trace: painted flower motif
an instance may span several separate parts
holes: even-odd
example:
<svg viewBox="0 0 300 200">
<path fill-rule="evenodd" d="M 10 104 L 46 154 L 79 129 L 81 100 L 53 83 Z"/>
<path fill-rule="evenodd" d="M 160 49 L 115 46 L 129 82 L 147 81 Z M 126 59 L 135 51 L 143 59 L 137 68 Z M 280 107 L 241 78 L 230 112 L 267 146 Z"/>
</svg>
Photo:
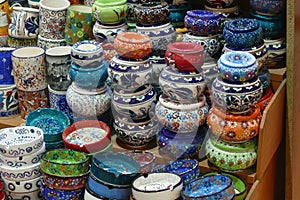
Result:
<svg viewBox="0 0 300 200">
<path fill-rule="evenodd" d="M 76 14 L 72 11 L 70 11 L 70 17 L 72 17 L 72 19 L 75 15 Z"/>
<path fill-rule="evenodd" d="M 25 27 L 28 31 L 28 35 L 31 34 L 36 34 L 36 32 L 38 29 L 38 25 L 36 17 L 32 16 L 33 17 L 28 18 L 25 23 Z"/>
<path fill-rule="evenodd" d="M 79 31 L 78 30 L 77 35 L 79 38 L 83 37 L 83 35 L 84 35 L 82 31 Z"/>
<path fill-rule="evenodd" d="M 231 122 L 229 122 L 228 125 L 230 128 L 235 128 L 237 126 L 237 122 L 233 121 Z"/>
</svg>

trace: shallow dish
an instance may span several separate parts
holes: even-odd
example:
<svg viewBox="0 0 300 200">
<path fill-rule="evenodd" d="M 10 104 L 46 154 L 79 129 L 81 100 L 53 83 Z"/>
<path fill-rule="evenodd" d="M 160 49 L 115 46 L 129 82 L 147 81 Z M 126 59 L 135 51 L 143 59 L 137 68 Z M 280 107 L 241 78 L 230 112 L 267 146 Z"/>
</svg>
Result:
<svg viewBox="0 0 300 200">
<path fill-rule="evenodd" d="M 132 151 L 127 151 L 122 153 L 132 158 L 138 162 L 140 164 L 141 168 L 141 173 L 148 173 L 155 165 L 155 163 L 156 157 L 154 153 L 152 153 L 149 151 L 134 150 Z"/>
<path fill-rule="evenodd" d="M 22 156 L 29 155 L 36 152 L 40 149 L 41 149 L 43 145 L 44 133 L 42 129 L 31 126 L 23 126 L 21 127 L 7 128 L 0 130 L 0 149 L 1 155 L 5 156 L 10 157 Z"/>
<path fill-rule="evenodd" d="M 23 193 L 33 192 L 40 189 L 40 186 L 42 178 L 41 176 L 38 177 L 30 180 L 20 181 L 15 181 L 7 180 L 3 178 L 4 183 L 6 190 L 10 192 Z"/>
<path fill-rule="evenodd" d="M 62 139 L 61 135 L 65 128 L 71 124 L 69 117 L 63 112 L 59 110 L 51 108 L 40 108 L 29 113 L 26 118 L 26 125 L 29 126 L 34 126 L 40 128 L 44 131 L 44 141 L 49 142 L 57 141 L 62 140 Z"/>
</svg>

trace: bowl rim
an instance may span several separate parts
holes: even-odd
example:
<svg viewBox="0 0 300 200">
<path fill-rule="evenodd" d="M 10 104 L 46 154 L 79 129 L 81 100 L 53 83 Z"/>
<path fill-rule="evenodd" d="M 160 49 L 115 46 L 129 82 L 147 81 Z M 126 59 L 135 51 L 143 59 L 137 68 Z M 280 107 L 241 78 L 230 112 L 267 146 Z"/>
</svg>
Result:
<svg viewBox="0 0 300 200">
<path fill-rule="evenodd" d="M 160 168 L 164 168 L 169 167 L 173 170 L 171 172 L 175 173 L 174 171 L 177 171 L 172 167 L 171 166 L 175 164 L 177 166 L 179 165 L 176 163 L 184 161 L 192 164 L 192 167 L 186 168 L 187 170 L 182 173 L 176 173 L 177 174 L 181 176 L 182 176 L 189 173 L 193 171 L 199 167 L 198 165 L 198 161 L 195 159 L 180 159 L 182 160 L 178 160 L 170 161 L 168 164 L 157 166 L 158 168 L 159 166 L 158 171 Z"/>
<path fill-rule="evenodd" d="M 191 54 L 204 53 L 204 47 L 201 45 L 197 43 L 189 42 L 175 42 L 167 45 L 167 51 L 172 52 L 170 53 L 185 54 Z"/>
<path fill-rule="evenodd" d="M 71 165 L 78 165 L 83 164 L 87 162 L 89 162 L 90 158 L 85 152 L 78 151 L 70 149 L 61 148 L 59 149 L 54 149 L 47 151 L 42 154 L 41 159 L 42 160 L 45 162 L 54 164 L 58 165 L 62 165 L 61 164 L 70 166 Z M 63 151 L 72 151 L 76 152 L 80 154 L 83 154 L 85 156 L 85 160 L 79 162 L 69 163 L 65 163 L 57 162 L 47 159 L 46 156 L 50 153 L 54 151 L 60 152 Z M 67 176 L 70 177 L 72 176 Z"/>
</svg>

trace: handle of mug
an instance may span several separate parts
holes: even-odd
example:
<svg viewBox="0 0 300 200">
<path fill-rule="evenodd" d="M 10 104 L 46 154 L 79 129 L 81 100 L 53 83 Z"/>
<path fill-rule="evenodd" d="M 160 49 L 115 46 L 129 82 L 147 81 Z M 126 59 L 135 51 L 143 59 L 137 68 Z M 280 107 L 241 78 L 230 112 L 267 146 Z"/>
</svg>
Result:
<svg viewBox="0 0 300 200">
<path fill-rule="evenodd" d="M 20 22 L 16 24 L 18 24 L 16 28 L 17 28 L 17 31 L 18 35 L 24 36 L 25 33 L 24 32 L 26 19 L 27 13 L 24 11 L 22 11 L 21 14 L 18 19 L 19 21 Z"/>
<path fill-rule="evenodd" d="M 8 10 L 9 10 L 10 14 L 13 10 L 13 7 L 17 6 L 18 7 L 22 7 L 22 5 L 21 4 L 16 2 L 17 3 L 15 3 L 11 6 L 10 6 Z"/>
</svg>

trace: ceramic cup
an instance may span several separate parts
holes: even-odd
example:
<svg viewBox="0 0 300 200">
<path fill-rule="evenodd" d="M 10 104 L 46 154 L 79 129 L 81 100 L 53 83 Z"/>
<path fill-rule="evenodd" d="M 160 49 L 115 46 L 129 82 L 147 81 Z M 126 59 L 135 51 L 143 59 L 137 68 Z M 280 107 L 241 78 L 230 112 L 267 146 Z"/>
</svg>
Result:
<svg viewBox="0 0 300 200">
<path fill-rule="evenodd" d="M 12 56 L 13 72 L 16 85 L 17 88 L 24 91 L 30 91 L 30 92 L 42 90 L 47 88 L 47 78 L 45 60 L 45 52 L 43 48 L 37 47 L 22 47 L 12 52 Z"/>
<path fill-rule="evenodd" d="M 40 3 L 39 16 L 40 20 L 39 22 L 40 32 L 40 36 L 45 38 L 48 39 L 57 40 L 64 39 L 65 37 L 65 28 L 67 12 L 67 8 L 70 6 L 70 2 L 67 0 L 41 0 Z"/>
<path fill-rule="evenodd" d="M 38 46 L 47 50 L 47 49 L 55 47 L 64 46 L 66 46 L 66 42 L 65 39 L 58 39 L 60 40 L 54 39 L 49 39 L 45 38 L 40 35 L 38 35 L 38 37 L 35 47 L 36 45 Z"/>
<path fill-rule="evenodd" d="M 89 40 L 93 38 L 93 25 L 92 8 L 88 6 L 82 5 L 72 5 L 68 8 L 67 12 L 67 16 L 65 30 L 65 38 L 66 42 L 70 45 L 74 44 L 79 41 L 85 40 Z"/>
<path fill-rule="evenodd" d="M 66 98 L 66 91 L 58 91 L 51 88 L 49 84 L 48 86 L 49 94 L 49 99 L 50 107 L 53 108 L 54 108 L 63 112 L 67 115 L 69 116 L 71 115 L 71 111 L 67 103 Z"/>
<path fill-rule="evenodd" d="M 12 16 L 12 21 L 9 26 L 8 33 L 10 36 L 18 38 L 37 38 L 39 31 L 39 11 L 38 9 L 22 7 L 13 7 Z"/>
<path fill-rule="evenodd" d="M 16 48 L 12 48 L 5 47 L 1 48 L 0 49 L 0 85 L 10 84 L 14 84 L 14 78 L 12 73 L 12 69 L 13 69 L 11 57 L 12 53 L 15 49 Z"/>
<path fill-rule="evenodd" d="M 71 62 L 71 58 L 70 55 L 71 51 L 71 47 L 67 46 L 63 46 L 59 47 L 56 47 L 46 50 L 46 60 L 47 76 L 47 80 L 50 87 L 55 90 L 62 91 L 66 91 L 71 83 L 71 80 L 69 76 L 69 70 Z"/>
<path fill-rule="evenodd" d="M 15 85 L 4 85 L 0 86 L 0 117 L 5 117 L 18 114 L 19 112 L 19 102 L 17 96 L 17 89 Z"/>
</svg>

